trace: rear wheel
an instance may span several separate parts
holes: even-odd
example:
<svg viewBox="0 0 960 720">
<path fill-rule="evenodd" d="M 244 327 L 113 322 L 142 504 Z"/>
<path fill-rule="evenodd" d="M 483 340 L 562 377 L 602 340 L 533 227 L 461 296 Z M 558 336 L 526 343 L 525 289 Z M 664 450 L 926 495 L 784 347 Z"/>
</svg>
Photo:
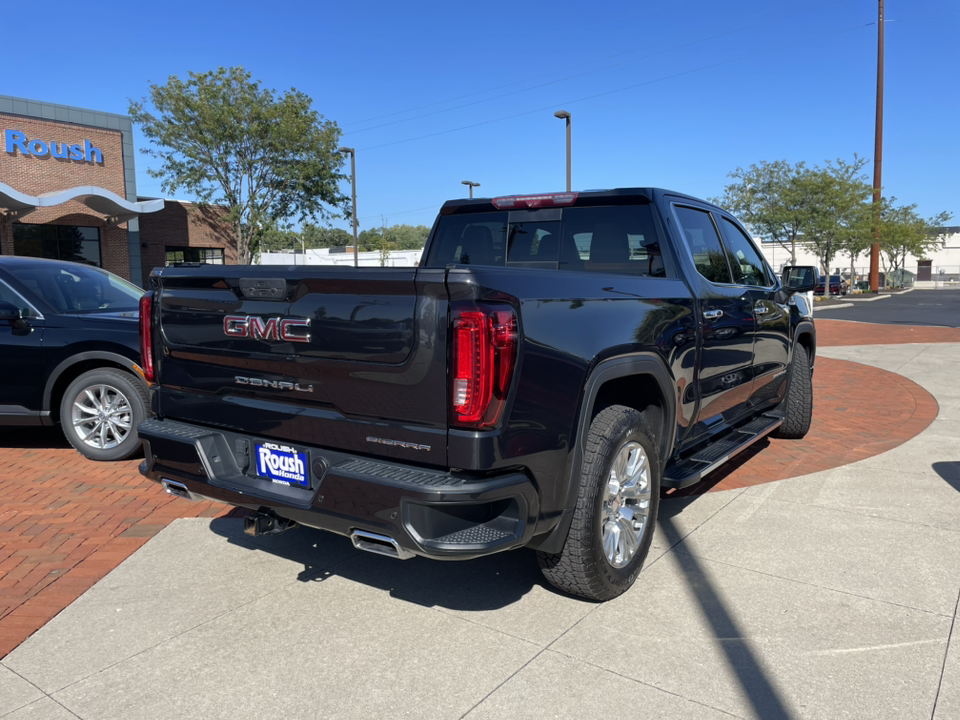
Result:
<svg viewBox="0 0 960 720">
<path fill-rule="evenodd" d="M 537 553 L 541 568 L 548 581 L 564 591 L 595 601 L 609 600 L 625 592 L 636 580 L 651 546 L 659 502 L 660 478 L 659 456 L 653 433 L 643 413 L 625 406 L 611 406 L 600 412 L 591 424 L 581 473 L 579 493 L 571 527 L 563 549 L 557 554 Z"/>
<path fill-rule="evenodd" d="M 147 392 L 132 374 L 114 368 L 100 368 L 81 374 L 69 385 L 61 400 L 60 421 L 65 435 L 72 446 L 89 459 L 101 461 L 123 460 L 130 457 L 139 449 L 140 443 L 136 427 L 146 418 Z"/>
<path fill-rule="evenodd" d="M 807 434 L 812 420 L 813 404 L 813 396 L 812 379 L 808 355 L 805 347 L 799 343 L 795 345 L 786 395 L 780 407 L 786 413 L 786 417 L 780 427 L 772 433 L 775 437 L 787 439 L 801 439 Z"/>
</svg>

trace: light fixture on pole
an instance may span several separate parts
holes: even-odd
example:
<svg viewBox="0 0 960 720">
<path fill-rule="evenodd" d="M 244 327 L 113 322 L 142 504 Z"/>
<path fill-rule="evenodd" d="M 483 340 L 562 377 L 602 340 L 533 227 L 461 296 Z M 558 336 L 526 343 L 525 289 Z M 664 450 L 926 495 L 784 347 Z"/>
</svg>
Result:
<svg viewBox="0 0 960 720">
<path fill-rule="evenodd" d="M 571 114 L 567 111 L 561 110 L 554 113 L 555 117 L 565 120 L 566 130 L 566 189 L 568 193 L 572 190 L 571 150 Z"/>
<path fill-rule="evenodd" d="M 469 188 L 469 199 L 473 199 L 473 187 L 479 187 L 480 183 L 473 182 L 468 180 L 464 180 L 466 181 L 461 181 L 461 184 L 467 185 Z"/>
<path fill-rule="evenodd" d="M 338 150 L 339 153 L 349 154 L 351 159 L 351 175 L 352 197 L 352 227 L 354 239 L 354 266 L 358 268 L 358 236 L 357 213 L 356 186 L 355 155 L 355 148 L 340 147 Z"/>
</svg>

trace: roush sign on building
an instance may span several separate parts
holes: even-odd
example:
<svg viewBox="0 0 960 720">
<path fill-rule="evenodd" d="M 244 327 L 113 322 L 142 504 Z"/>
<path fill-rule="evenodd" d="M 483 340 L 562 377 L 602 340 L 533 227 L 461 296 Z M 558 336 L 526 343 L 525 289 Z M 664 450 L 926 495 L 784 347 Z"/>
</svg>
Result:
<svg viewBox="0 0 960 720">
<path fill-rule="evenodd" d="M 81 143 L 73 144 L 37 138 L 30 139 L 26 133 L 13 129 L 6 129 L 4 134 L 5 140 L 5 152 L 14 155 L 18 152 L 23 156 L 44 157 L 50 156 L 55 158 L 103 164 L 103 155 L 101 149 L 97 147 L 88 139 L 84 139 Z"/>
<path fill-rule="evenodd" d="M 133 122 L 128 116 L 0 95 L 0 254 L 33 256 L 81 262 L 99 266 L 142 286 L 152 268 L 176 262 L 232 263 L 236 261 L 235 240 L 222 208 L 138 196 L 137 190 Z"/>
</svg>

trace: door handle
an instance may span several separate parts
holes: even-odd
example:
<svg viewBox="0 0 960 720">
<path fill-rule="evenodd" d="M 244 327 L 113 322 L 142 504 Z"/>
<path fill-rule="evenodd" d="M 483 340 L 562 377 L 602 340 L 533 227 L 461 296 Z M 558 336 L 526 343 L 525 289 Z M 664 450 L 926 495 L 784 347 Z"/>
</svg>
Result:
<svg viewBox="0 0 960 720">
<path fill-rule="evenodd" d="M 763 315 L 768 313 L 769 309 L 767 306 L 758 304 L 754 308 L 755 313 L 759 315 Z"/>
<path fill-rule="evenodd" d="M 703 313 L 705 318 L 711 320 L 717 319 L 723 316 L 723 311 L 719 309 L 714 309 L 712 310 L 707 310 Z"/>
</svg>

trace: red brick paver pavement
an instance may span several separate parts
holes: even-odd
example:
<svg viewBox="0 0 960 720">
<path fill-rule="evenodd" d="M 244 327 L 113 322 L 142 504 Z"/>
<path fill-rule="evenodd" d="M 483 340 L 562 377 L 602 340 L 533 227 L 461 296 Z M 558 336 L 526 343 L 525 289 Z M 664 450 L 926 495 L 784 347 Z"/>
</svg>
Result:
<svg viewBox="0 0 960 720">
<path fill-rule="evenodd" d="M 89 462 L 65 444 L 56 430 L 5 430 L 0 437 L 0 624 L 0 659 L 176 518 L 185 517 L 213 517 L 230 513 L 230 507 L 213 503 L 196 503 L 171 497 L 136 471 L 140 459 L 114 463 Z M 35 447 L 18 448 L 17 444 Z"/>
<path fill-rule="evenodd" d="M 818 347 L 887 344 L 960 342 L 960 328 L 932 326 L 887 325 L 820 318 L 815 316 Z"/>
<path fill-rule="evenodd" d="M 223 516 L 232 509 L 212 503 L 194 503 L 169 496 L 137 473 L 138 460 L 115 463 L 92 463 L 68 447 L 57 430 L 0 430 L 0 659 L 176 518 Z M 809 435 L 802 441 L 765 440 L 687 493 L 740 487 L 830 468 L 884 452 L 921 432 L 937 414 L 936 401 L 919 386 L 895 374 L 853 363 L 818 357 L 815 376 L 815 419 Z M 960 342 L 960 329 L 880 325 L 817 319 L 819 346 L 923 342 Z"/>
<path fill-rule="evenodd" d="M 703 482 L 671 495 L 693 495 L 708 491 L 741 488 L 824 470 L 855 462 L 890 450 L 922 432 L 937 417 L 938 407 L 935 399 L 919 385 L 897 374 L 862 364 L 822 357 L 816 359 L 814 378 L 814 416 L 809 433 L 801 440 L 764 439 L 707 477 Z"/>
</svg>

